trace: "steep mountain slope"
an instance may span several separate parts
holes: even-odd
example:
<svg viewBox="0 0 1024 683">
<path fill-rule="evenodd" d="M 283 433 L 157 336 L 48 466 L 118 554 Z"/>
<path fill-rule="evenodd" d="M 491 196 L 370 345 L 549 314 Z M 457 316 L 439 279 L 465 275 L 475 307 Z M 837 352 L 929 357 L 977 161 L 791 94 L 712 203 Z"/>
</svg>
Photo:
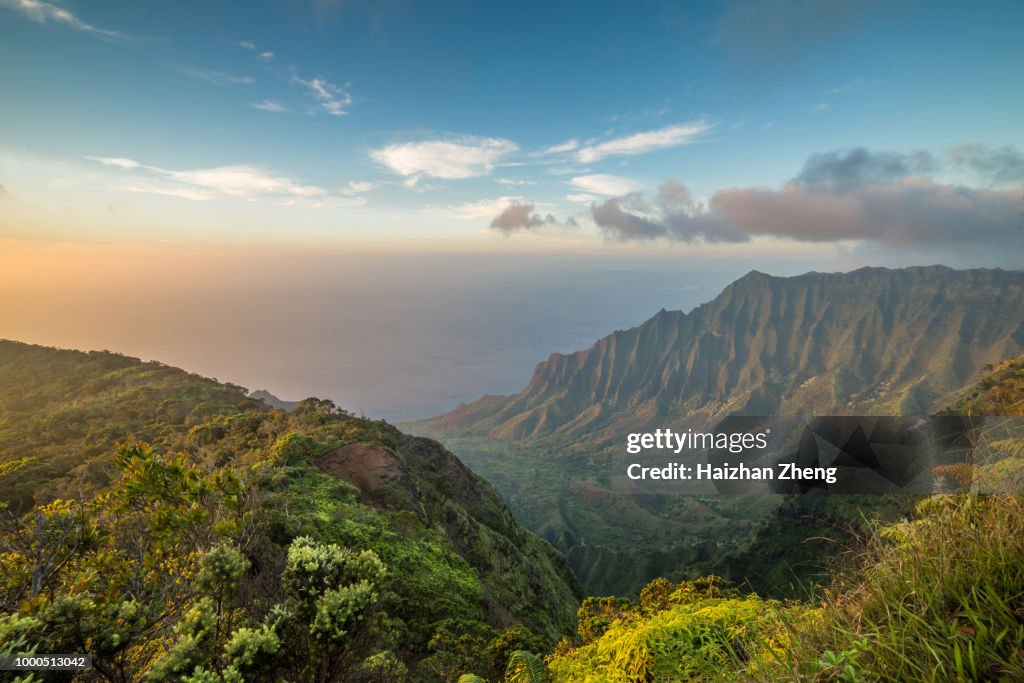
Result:
<svg viewBox="0 0 1024 683">
<path fill-rule="evenodd" d="M 245 397 L 245 390 L 164 366 L 106 352 L 81 353 L 0 341 L 0 510 L 7 507 L 0 539 L 0 614 L 31 603 L 31 613 L 45 614 L 49 604 L 34 592 L 39 579 L 20 581 L 20 568 L 33 566 L 14 551 L 35 533 L 33 524 L 16 520 L 42 519 L 67 505 L 96 510 L 91 529 L 104 529 L 105 499 L 145 492 L 186 471 L 205 482 L 185 508 L 189 520 L 218 518 L 236 509 L 207 501 L 213 491 L 231 491 L 231 506 L 244 505 L 253 521 L 237 534 L 222 522 L 201 533 L 202 522 L 190 521 L 170 534 L 147 533 L 149 539 L 169 544 L 194 543 L 172 553 L 187 565 L 211 550 L 213 542 L 187 539 L 221 537 L 242 548 L 253 568 L 241 586 L 255 618 L 267 612 L 265 601 L 281 595 L 280 572 L 287 546 L 300 536 L 376 553 L 388 570 L 379 598 L 390 622 L 380 643 L 370 638 L 365 647 L 393 649 L 418 680 L 442 680 L 453 662 L 471 670 L 464 660 L 467 637 L 482 648 L 506 632 L 551 641 L 573 628 L 580 590 L 563 556 L 517 523 L 494 489 L 437 442 L 404 434 L 385 422 L 355 417 L 325 401 L 307 398 L 288 412 Z M 72 550 L 80 555 L 52 577 L 51 596 L 141 570 L 128 558 L 115 570 L 86 569 L 99 558 L 117 555 L 92 543 Z M 165 523 L 149 513 L 160 505 L 135 502 L 110 525 L 123 517 L 144 526 Z M 197 596 L 187 583 L 171 584 L 183 611 Z M 167 637 L 176 622 L 161 616 L 146 637 Z M 150 441 L 153 451 L 119 450 L 114 442 Z M 133 667 L 149 667 L 145 654 L 123 652 Z M 153 585 L 161 585 L 162 569 L 149 569 Z M 102 594 L 116 597 L 124 587 L 107 586 Z M 124 489 L 128 474 L 141 480 Z"/>
<path fill-rule="evenodd" d="M 636 328 L 611 334 L 583 352 L 555 355 L 538 365 L 528 386 L 513 396 L 488 396 L 433 419 L 409 425 L 407 429 L 443 440 L 461 458 L 498 487 L 520 519 L 565 552 L 589 593 L 630 593 L 655 576 L 685 577 L 713 568 L 717 557 L 741 551 L 779 500 L 710 496 L 631 496 L 609 484 L 608 477 L 620 474 L 626 434 L 660 428 L 708 428 L 726 415 L 930 414 L 946 406 L 983 368 L 1016 353 L 1024 341 L 1024 272 L 995 270 L 958 271 L 938 266 L 901 269 L 867 268 L 844 274 L 811 273 L 791 278 L 773 277 L 754 271 L 727 287 L 718 297 L 688 313 L 664 310 Z"/>
<path fill-rule="evenodd" d="M 426 426 L 450 433 L 485 433 L 501 440 L 518 441 L 554 435 L 591 441 L 607 439 L 676 414 L 710 419 L 727 414 L 792 414 L 843 411 L 853 414 L 929 413 L 939 408 L 986 364 L 1001 361 L 1024 343 L 1024 272 L 992 270 L 957 271 L 940 266 L 897 270 L 866 268 L 846 274 L 811 273 L 791 278 L 773 277 L 754 271 L 727 287 L 718 297 L 688 313 L 664 310 L 638 327 L 609 335 L 585 351 L 555 355 L 538 365 L 528 386 L 511 397 L 487 397 L 429 422 Z"/>
<path fill-rule="evenodd" d="M 985 366 L 986 374 L 976 383 L 958 393 L 954 402 L 944 413 L 966 415 L 1024 416 L 1024 354 L 992 366 Z"/>
</svg>

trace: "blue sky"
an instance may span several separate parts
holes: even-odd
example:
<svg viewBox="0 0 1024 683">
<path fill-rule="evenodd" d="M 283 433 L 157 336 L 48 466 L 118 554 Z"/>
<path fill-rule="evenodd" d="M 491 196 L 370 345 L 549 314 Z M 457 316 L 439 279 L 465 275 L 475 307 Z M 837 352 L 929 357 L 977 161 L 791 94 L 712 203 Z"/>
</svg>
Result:
<svg viewBox="0 0 1024 683">
<path fill-rule="evenodd" d="M 689 310 L 753 267 L 774 274 L 918 264 L 1021 267 L 1024 243 L 1024 3 L 837 0 L 579 3 L 286 0 L 239 2 L 0 0 L 0 337 L 77 348 L 117 350 L 296 399 L 313 393 L 392 420 L 437 413 L 484 393 L 515 391 L 549 352 L 582 349 L 610 331 L 638 324 L 662 307 Z"/>
<path fill-rule="evenodd" d="M 990 222 L 984 242 L 1002 241 L 1013 190 L 1023 182 L 1020 69 L 1024 59 L 1024 5 L 1016 2 L 942 3 L 773 0 L 757 3 L 470 3 L 368 2 L 280 0 L 248 3 L 0 0 L 0 77 L 4 85 L 0 147 L 6 237 L 386 244 L 409 241 L 424 246 L 555 249 L 669 244 L 695 247 L 783 240 L 798 248 L 812 242 L 876 243 L 896 247 L 928 240 L 927 229 L 903 224 L 928 221 L 945 195 L 978 192 L 958 220 Z M 858 188 L 791 183 L 815 155 L 833 155 L 822 177 L 832 183 L 835 171 L 857 175 Z M 900 194 L 898 206 L 878 204 L 887 188 Z M 764 224 L 751 224 L 750 215 L 769 215 Z"/>
</svg>

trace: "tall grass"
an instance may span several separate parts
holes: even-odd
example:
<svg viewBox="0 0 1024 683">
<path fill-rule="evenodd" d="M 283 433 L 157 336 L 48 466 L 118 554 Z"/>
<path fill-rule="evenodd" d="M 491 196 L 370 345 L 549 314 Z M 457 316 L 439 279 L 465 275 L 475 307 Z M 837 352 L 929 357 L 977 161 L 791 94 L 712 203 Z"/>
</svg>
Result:
<svg viewBox="0 0 1024 683">
<path fill-rule="evenodd" d="M 916 520 L 878 529 L 848 587 L 828 594 L 820 632 L 794 631 L 790 659 L 781 662 L 792 678 L 846 681 L 902 680 L 931 681 L 1024 680 L 1024 496 L 1009 494 L 936 495 L 919 503 Z"/>
</svg>

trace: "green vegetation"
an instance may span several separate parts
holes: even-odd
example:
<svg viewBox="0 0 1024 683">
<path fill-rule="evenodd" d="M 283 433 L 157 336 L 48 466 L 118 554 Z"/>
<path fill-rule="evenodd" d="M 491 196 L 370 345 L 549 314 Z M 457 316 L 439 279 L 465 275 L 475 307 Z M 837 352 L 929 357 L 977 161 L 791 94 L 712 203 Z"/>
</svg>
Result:
<svg viewBox="0 0 1024 683">
<path fill-rule="evenodd" d="M 46 348 L 0 339 L 0 467 L 7 466 L 0 499 L 16 510 L 27 509 L 35 499 L 42 501 L 56 497 L 73 498 L 82 492 L 91 494 L 109 481 L 108 463 L 117 443 L 132 439 L 149 443 L 160 450 L 182 450 L 189 428 L 216 416 L 241 412 L 259 405 L 246 397 L 243 388 L 220 383 L 156 362 L 147 362 L 108 352 L 84 352 Z"/>
<path fill-rule="evenodd" d="M 856 557 L 856 565 L 836 578 L 835 585 L 816 602 L 781 602 L 722 588 L 719 578 L 711 577 L 675 585 L 659 578 L 643 589 L 639 604 L 617 598 L 587 599 L 581 608 L 577 638 L 562 642 L 546 660 L 551 681 L 613 681 L 633 683 L 662 680 L 827 681 L 944 680 L 1023 680 L 1024 674 L 1024 576 L 1020 569 L 1024 556 L 1024 497 L 1015 495 L 938 495 L 922 501 L 913 520 L 878 528 L 865 550 Z"/>
<path fill-rule="evenodd" d="M 27 369 L 26 353 L 62 357 L 46 371 L 88 378 L 110 394 L 89 420 L 109 420 L 107 435 L 141 425 L 175 448 L 154 446 L 132 438 L 90 457 L 88 472 L 69 459 L 50 470 L 38 466 L 34 451 L 7 440 L 9 434 L 27 434 L 43 452 L 58 452 L 72 442 L 90 450 L 89 431 L 62 431 L 50 416 L 67 412 L 62 398 L 38 389 L 0 385 L 5 434 L 0 542 L 0 652 L 89 652 L 96 667 L 75 680 L 219 682 L 303 681 L 626 682 L 721 680 L 755 681 L 1020 680 L 1024 678 L 1024 442 L 1019 359 L 994 367 L 954 410 L 980 416 L 994 412 L 1007 417 L 977 421 L 973 461 L 941 467 L 940 487 L 953 483 L 970 493 L 926 496 L 898 521 L 909 501 L 885 498 L 857 530 L 840 526 L 863 507 L 860 499 L 806 496 L 778 508 L 779 528 L 762 527 L 753 545 L 724 557 L 709 550 L 701 564 L 729 575 L 655 578 L 633 595 L 578 599 L 573 577 L 552 547 L 520 528 L 494 491 L 436 442 L 408 436 L 383 422 L 354 417 L 325 400 L 306 399 L 287 412 L 245 399 L 243 390 L 159 367 L 152 376 L 139 361 L 10 345 L 0 348 L 0 372 L 37 377 L 54 391 L 61 380 Z M 802 563 L 817 562 L 798 540 L 815 531 L 846 551 L 810 584 L 799 581 L 801 600 L 777 599 L 771 591 Z M 706 519 L 735 517 L 740 511 L 708 498 Z M 10 410 L 31 393 L 45 411 Z M 167 393 L 176 381 L 187 389 L 178 408 Z M 69 390 L 65 399 L 91 406 L 88 397 Z M 651 505 L 646 509 L 668 518 L 679 510 Z M 21 365 L 15 371 L 4 365 L 5 349 Z M 146 377 L 155 377 L 162 391 L 145 391 Z M 791 518 L 807 526 L 789 537 Z M 184 416 L 165 424 L 152 415 Z M 41 681 L 37 673 L 8 680 Z"/>
<path fill-rule="evenodd" d="M 576 638 L 563 640 L 547 658 L 544 680 L 641 682 L 667 680 L 945 681 L 1024 680 L 1024 494 L 1024 431 L 1019 374 L 1006 369 L 1019 367 L 1023 357 L 997 367 L 966 394 L 980 401 L 961 408 L 979 416 L 992 409 L 1013 418 L 979 422 L 973 463 L 939 468 L 971 492 L 963 494 L 938 493 L 920 500 L 909 517 L 894 523 L 871 523 L 867 540 L 844 556 L 844 565 L 822 581 L 816 596 L 806 601 L 776 601 L 726 588 L 723 580 L 713 576 L 674 584 L 660 577 L 641 589 L 638 602 L 622 598 L 588 598 L 581 604 Z"/>
<path fill-rule="evenodd" d="M 625 682 L 660 680 L 713 680 L 748 679 L 779 672 L 779 661 L 791 646 L 791 635 L 794 630 L 811 626 L 820 621 L 821 610 L 797 604 L 762 599 L 755 595 L 742 596 L 734 590 L 724 589 L 719 578 L 713 576 L 676 585 L 659 578 L 644 588 L 639 604 L 613 599 L 586 600 L 580 610 L 579 632 L 576 641 L 563 641 L 547 661 L 554 681 Z"/>
<path fill-rule="evenodd" d="M 575 582 L 563 558 L 547 544 L 518 526 L 493 489 L 435 442 L 407 436 L 384 422 L 354 417 L 325 400 L 307 399 L 288 412 L 246 399 L 242 389 L 122 356 L 59 351 L 5 342 L 0 345 L 3 503 L 0 519 L 0 652 L 90 652 L 96 665 L 82 680 L 277 681 L 449 681 L 464 673 L 499 679 L 513 651 L 542 651 L 573 629 L 578 603 Z M 62 415 L 78 415 L 65 429 Z M 136 430 L 154 443 L 133 437 Z"/>
</svg>

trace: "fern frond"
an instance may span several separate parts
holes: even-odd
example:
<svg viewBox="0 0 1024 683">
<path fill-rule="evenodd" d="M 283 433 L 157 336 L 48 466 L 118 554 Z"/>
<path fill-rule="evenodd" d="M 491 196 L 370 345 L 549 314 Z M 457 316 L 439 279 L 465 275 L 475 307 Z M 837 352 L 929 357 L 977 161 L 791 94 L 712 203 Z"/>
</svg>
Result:
<svg viewBox="0 0 1024 683">
<path fill-rule="evenodd" d="M 547 667 L 543 660 L 536 654 L 523 650 L 519 650 L 511 653 L 505 675 L 505 683 L 548 683 L 549 679 Z"/>
</svg>

